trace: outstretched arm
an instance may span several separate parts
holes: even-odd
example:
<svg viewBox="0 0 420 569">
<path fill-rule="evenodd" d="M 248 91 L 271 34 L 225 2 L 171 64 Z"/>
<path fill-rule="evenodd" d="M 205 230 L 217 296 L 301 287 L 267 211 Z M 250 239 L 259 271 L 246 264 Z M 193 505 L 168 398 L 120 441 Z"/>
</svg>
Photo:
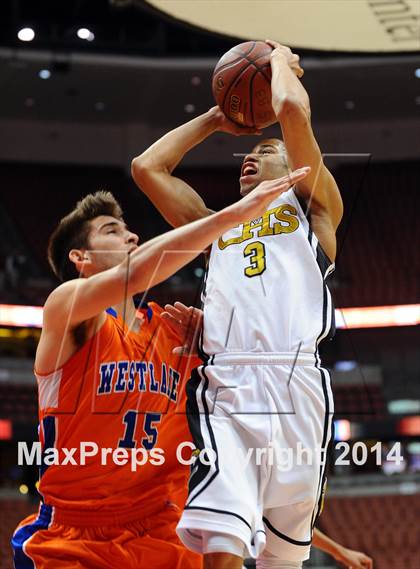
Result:
<svg viewBox="0 0 420 569">
<path fill-rule="evenodd" d="M 193 259 L 223 233 L 242 222 L 261 216 L 270 202 L 308 174 L 309 169 L 302 169 L 281 179 L 263 182 L 250 194 L 234 204 L 209 217 L 195 221 L 183 227 L 170 231 L 143 244 L 132 252 L 122 263 L 112 268 L 89 277 L 69 281 L 56 288 L 45 303 L 44 319 L 50 327 L 61 326 L 63 322 L 73 326 L 95 317 L 108 307 L 119 304 L 127 298 L 150 288 L 166 279 Z"/>
<path fill-rule="evenodd" d="M 253 134 L 255 130 L 238 127 L 226 119 L 218 107 L 213 107 L 209 111 L 178 127 L 166 134 L 140 155 L 133 159 L 131 170 L 133 178 L 140 189 L 147 195 L 170 225 L 177 227 L 206 216 L 212 213 L 197 192 L 183 180 L 174 176 L 173 171 L 187 152 L 217 131 L 227 132 L 233 134 Z"/>
<path fill-rule="evenodd" d="M 346 548 L 336 542 L 324 534 L 319 530 L 315 528 L 313 536 L 312 544 L 316 547 L 329 554 L 335 559 L 349 569 L 373 569 L 373 560 L 363 553 Z"/>
<path fill-rule="evenodd" d="M 309 97 L 302 84 L 290 66 L 290 59 L 298 57 L 286 47 L 272 41 L 267 41 L 274 48 L 271 56 L 272 78 L 272 105 L 281 127 L 290 165 L 293 170 L 305 164 L 311 166 L 311 172 L 304 181 L 300 182 L 296 188 L 297 194 L 305 200 L 310 210 L 314 227 L 322 246 L 332 261 L 335 257 L 336 248 L 335 239 L 335 232 L 341 220 L 343 212 L 343 203 L 336 183 L 332 175 L 323 163 L 322 155 L 311 126 Z"/>
</svg>

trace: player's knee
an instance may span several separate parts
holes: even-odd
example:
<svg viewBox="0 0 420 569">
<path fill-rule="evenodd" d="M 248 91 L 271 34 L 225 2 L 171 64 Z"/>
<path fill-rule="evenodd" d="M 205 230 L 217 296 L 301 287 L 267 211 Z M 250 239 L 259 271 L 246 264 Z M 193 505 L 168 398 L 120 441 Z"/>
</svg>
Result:
<svg viewBox="0 0 420 569">
<path fill-rule="evenodd" d="M 278 557 L 272 555 L 268 552 L 264 551 L 257 559 L 256 564 L 257 569 L 302 569 L 302 563 L 300 562 L 285 560 Z"/>
<path fill-rule="evenodd" d="M 204 569 L 241 569 L 245 550 L 245 545 L 242 540 L 234 536 L 226 534 L 219 534 L 207 531 L 202 532 L 204 560 Z"/>
</svg>

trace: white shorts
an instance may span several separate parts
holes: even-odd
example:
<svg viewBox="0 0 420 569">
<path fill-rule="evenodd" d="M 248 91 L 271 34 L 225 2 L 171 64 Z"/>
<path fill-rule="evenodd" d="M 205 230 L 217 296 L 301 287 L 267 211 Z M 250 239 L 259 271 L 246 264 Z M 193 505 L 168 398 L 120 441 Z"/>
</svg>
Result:
<svg viewBox="0 0 420 569">
<path fill-rule="evenodd" d="M 297 562 L 308 559 L 313 526 L 321 508 L 325 470 L 325 455 L 331 436 L 333 404 L 329 373 L 324 369 L 315 367 L 315 357 L 311 354 L 300 354 L 295 362 L 295 354 L 230 354 L 213 355 L 208 363 L 196 369 L 187 385 L 188 398 L 187 409 L 190 428 L 197 449 L 212 449 L 197 456 L 191 470 L 188 499 L 177 529 L 178 534 L 185 545 L 194 551 L 202 553 L 201 530 L 232 535 L 242 540 L 245 545 L 246 556 L 257 557 L 265 549 L 273 555 Z"/>
</svg>

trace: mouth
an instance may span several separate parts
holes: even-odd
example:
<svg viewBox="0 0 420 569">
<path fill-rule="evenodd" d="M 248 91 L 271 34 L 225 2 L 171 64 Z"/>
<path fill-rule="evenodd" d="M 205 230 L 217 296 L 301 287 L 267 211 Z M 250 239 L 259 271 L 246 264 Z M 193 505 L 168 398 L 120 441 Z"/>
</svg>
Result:
<svg viewBox="0 0 420 569">
<path fill-rule="evenodd" d="M 258 173 L 258 166 L 255 162 L 251 162 L 249 161 L 244 163 L 241 170 L 241 174 L 240 179 L 241 181 L 245 181 L 252 178 L 253 177 Z"/>
</svg>

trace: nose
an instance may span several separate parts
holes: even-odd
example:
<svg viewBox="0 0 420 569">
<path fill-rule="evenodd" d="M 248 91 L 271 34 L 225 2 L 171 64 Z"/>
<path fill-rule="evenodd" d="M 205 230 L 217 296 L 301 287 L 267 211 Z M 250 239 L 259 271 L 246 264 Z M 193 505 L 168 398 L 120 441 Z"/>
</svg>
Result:
<svg viewBox="0 0 420 569">
<path fill-rule="evenodd" d="M 244 164 L 251 161 L 256 162 L 258 161 L 256 154 L 257 153 L 253 153 L 246 155 L 243 161 L 243 165 Z"/>
<path fill-rule="evenodd" d="M 132 232 L 128 231 L 126 241 L 131 244 L 137 245 L 139 241 L 139 236 L 136 234 Z"/>
</svg>

